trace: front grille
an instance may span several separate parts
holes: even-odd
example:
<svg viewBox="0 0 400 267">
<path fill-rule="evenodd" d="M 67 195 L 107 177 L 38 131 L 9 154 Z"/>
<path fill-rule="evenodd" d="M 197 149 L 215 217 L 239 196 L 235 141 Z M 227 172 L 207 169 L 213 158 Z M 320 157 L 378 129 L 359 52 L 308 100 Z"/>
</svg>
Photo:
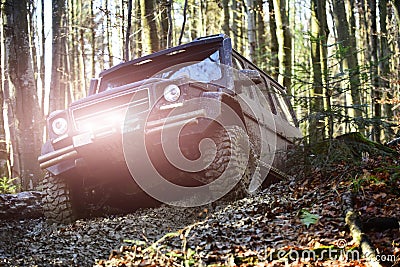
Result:
<svg viewBox="0 0 400 267">
<path fill-rule="evenodd" d="M 72 117 L 75 129 L 79 131 L 94 130 L 115 125 L 121 126 L 125 118 L 125 114 L 128 107 L 136 113 L 147 111 L 149 108 L 149 103 L 148 88 L 120 93 L 90 102 L 86 104 L 82 104 L 72 109 Z"/>
</svg>

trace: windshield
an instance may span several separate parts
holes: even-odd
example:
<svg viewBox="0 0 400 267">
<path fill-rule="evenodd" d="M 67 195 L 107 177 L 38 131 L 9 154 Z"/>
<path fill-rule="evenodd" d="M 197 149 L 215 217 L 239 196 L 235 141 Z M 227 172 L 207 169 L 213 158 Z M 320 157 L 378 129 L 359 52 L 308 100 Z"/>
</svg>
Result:
<svg viewBox="0 0 400 267">
<path fill-rule="evenodd" d="M 215 82 L 222 79 L 222 71 L 220 67 L 220 62 L 219 51 L 217 50 L 212 54 L 200 61 L 194 62 L 186 62 L 166 69 L 162 71 L 154 76 L 155 78 L 172 79 L 183 77 L 189 77 L 189 78 L 197 81 L 206 83 Z"/>
<path fill-rule="evenodd" d="M 150 78 L 161 79 L 175 79 L 181 77 L 186 77 L 200 82 L 209 83 L 223 84 L 223 69 L 221 66 L 219 47 L 214 44 L 210 44 L 210 46 L 195 46 L 147 58 L 140 61 L 140 59 L 130 62 L 120 67 L 115 68 L 115 70 L 106 74 L 101 80 L 99 92 L 126 85 L 135 83 L 148 82 Z"/>
</svg>

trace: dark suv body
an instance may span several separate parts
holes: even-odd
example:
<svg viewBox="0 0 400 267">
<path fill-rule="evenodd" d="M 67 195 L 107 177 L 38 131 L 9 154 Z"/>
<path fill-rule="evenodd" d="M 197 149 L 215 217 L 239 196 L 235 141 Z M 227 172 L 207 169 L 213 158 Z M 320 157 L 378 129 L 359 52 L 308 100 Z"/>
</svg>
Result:
<svg viewBox="0 0 400 267">
<path fill-rule="evenodd" d="M 238 53 L 232 49 L 230 38 L 224 35 L 216 35 L 197 39 L 189 43 L 151 54 L 116 66 L 102 72 L 97 79 L 92 79 L 88 97 L 79 100 L 71 104 L 66 110 L 56 111 L 50 114 L 47 120 L 49 138 L 42 148 L 42 154 L 39 158 L 40 166 L 48 172 L 44 182 L 46 194 L 44 201 L 46 213 L 49 218 L 58 221 L 68 221 L 79 216 L 84 216 L 90 210 L 100 209 L 112 202 L 114 207 L 130 206 L 134 208 L 146 205 L 145 201 L 127 202 L 127 198 L 135 197 L 143 192 L 132 177 L 132 172 L 127 163 L 126 155 L 136 156 L 135 163 L 140 162 L 144 156 L 140 150 L 137 154 L 124 153 L 124 133 L 138 133 L 138 143 L 144 138 L 146 150 L 156 169 L 172 182 L 187 186 L 194 186 L 207 182 L 202 178 L 208 175 L 204 171 L 192 172 L 183 171 L 169 163 L 163 152 L 162 144 L 166 141 L 160 136 L 164 129 L 179 129 L 179 146 L 184 156 L 193 160 L 199 157 L 199 143 L 204 137 L 209 137 L 216 142 L 220 142 L 220 136 L 213 138 L 222 126 L 236 123 L 230 121 L 232 116 L 223 115 L 233 111 L 243 124 L 243 128 L 250 141 L 250 148 L 255 157 L 260 159 L 262 146 L 273 152 L 284 150 L 292 143 L 293 139 L 301 136 L 293 111 L 282 87 L 275 81 Z M 271 162 L 272 170 L 278 173 L 281 157 L 276 156 Z M 218 170 L 218 159 L 214 159 L 214 168 Z M 217 118 L 218 124 L 209 118 Z M 218 158 L 218 150 L 223 149 L 216 144 Z"/>
</svg>

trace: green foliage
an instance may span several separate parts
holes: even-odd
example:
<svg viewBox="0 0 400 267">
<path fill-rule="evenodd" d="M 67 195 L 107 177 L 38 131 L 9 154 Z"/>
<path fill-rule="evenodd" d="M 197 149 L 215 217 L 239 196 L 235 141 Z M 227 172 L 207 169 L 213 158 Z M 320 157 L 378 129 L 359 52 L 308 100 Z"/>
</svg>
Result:
<svg viewBox="0 0 400 267">
<path fill-rule="evenodd" d="M 352 179 L 364 169 L 369 163 L 369 158 L 382 158 L 382 162 L 378 162 L 377 164 L 385 163 L 385 168 L 390 166 L 391 176 L 398 176 L 397 168 L 388 159 L 393 159 L 399 156 L 398 152 L 386 146 L 369 140 L 359 133 L 355 132 L 339 136 L 335 139 L 324 140 L 313 144 L 309 144 L 303 139 L 302 144 L 293 149 L 286 152 L 287 162 L 287 169 L 290 174 L 295 175 L 302 173 L 306 176 L 320 177 L 326 180 L 333 178 L 338 179 L 345 178 Z"/>
<path fill-rule="evenodd" d="M 362 191 L 364 187 L 368 187 L 374 186 L 379 188 L 384 187 L 390 188 L 390 192 L 396 195 L 400 195 L 400 187 L 399 189 L 400 181 L 400 167 L 396 162 L 392 162 L 386 158 L 387 159 L 380 158 L 380 160 L 374 160 L 371 164 L 377 165 L 381 165 L 381 166 L 368 170 L 364 169 L 362 175 L 355 176 L 352 180 L 352 191 L 357 192 Z"/>
<path fill-rule="evenodd" d="M 13 181 L 16 179 L 14 178 L 11 179 L 7 177 L 3 177 L 1 178 L 0 179 L 0 194 L 9 194 L 16 193 L 17 189 L 17 186 L 13 184 Z"/>
<path fill-rule="evenodd" d="M 356 177 L 352 179 L 353 192 L 359 192 L 365 184 L 366 185 L 372 183 L 379 183 L 379 181 L 376 176 L 371 175 L 368 173 L 365 174 L 360 176 L 356 176 Z"/>
<path fill-rule="evenodd" d="M 320 217 L 319 215 L 310 213 L 308 210 L 304 209 L 301 210 L 300 218 L 302 223 L 308 228 L 309 226 L 317 223 Z"/>
<path fill-rule="evenodd" d="M 166 253 L 167 256 L 181 260 L 184 264 L 184 266 L 191 266 L 195 265 L 196 261 L 196 259 L 194 259 L 194 257 L 196 253 L 197 252 L 189 248 L 188 250 L 183 252 L 181 251 L 170 251 Z"/>
</svg>

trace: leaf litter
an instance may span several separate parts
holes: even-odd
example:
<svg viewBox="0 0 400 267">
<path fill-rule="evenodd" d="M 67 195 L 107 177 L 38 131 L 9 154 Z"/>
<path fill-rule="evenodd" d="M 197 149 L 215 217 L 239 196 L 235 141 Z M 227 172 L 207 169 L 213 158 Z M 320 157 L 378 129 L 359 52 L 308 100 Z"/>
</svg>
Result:
<svg viewBox="0 0 400 267">
<path fill-rule="evenodd" d="M 368 266 L 369 262 L 359 253 L 359 249 L 352 239 L 344 219 L 344 209 L 341 197 L 346 192 L 351 191 L 354 196 L 354 205 L 365 225 L 375 218 L 400 218 L 400 187 L 398 157 L 364 156 L 359 164 L 350 165 L 342 159 L 330 169 L 319 166 L 306 171 L 302 169 L 295 170 L 296 176 L 271 185 L 256 195 L 232 202 L 218 202 L 211 206 L 185 209 L 166 206 L 138 211 L 130 215 L 80 220 L 65 226 L 49 225 L 42 219 L 36 219 L 12 221 L 0 221 L 0 266 L 181 266 Z M 399 227 L 387 229 L 365 229 L 379 255 L 391 256 L 391 261 L 381 261 L 381 266 L 397 266 L 400 253 Z"/>
</svg>

